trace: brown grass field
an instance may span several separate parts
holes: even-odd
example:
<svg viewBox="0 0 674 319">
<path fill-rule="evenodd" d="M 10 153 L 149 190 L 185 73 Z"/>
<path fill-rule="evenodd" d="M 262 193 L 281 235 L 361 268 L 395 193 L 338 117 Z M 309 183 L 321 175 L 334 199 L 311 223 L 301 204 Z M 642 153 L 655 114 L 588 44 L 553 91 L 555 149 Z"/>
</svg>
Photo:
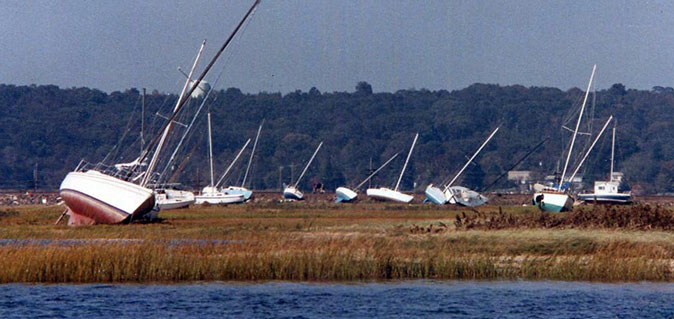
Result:
<svg viewBox="0 0 674 319">
<path fill-rule="evenodd" d="M 674 213 L 668 208 L 642 205 L 622 208 L 582 207 L 569 214 L 542 214 L 534 207 L 510 206 L 484 206 L 476 212 L 463 208 L 372 203 L 343 204 L 319 203 L 283 203 L 265 202 L 223 207 L 213 206 L 160 212 L 161 221 L 149 224 L 105 225 L 83 227 L 53 226 L 62 209 L 58 206 L 34 206 L 0 207 L 0 283 L 16 282 L 75 283 L 98 282 L 167 282 L 233 280 L 363 281 L 413 279 L 493 279 L 621 281 L 674 281 Z"/>
</svg>

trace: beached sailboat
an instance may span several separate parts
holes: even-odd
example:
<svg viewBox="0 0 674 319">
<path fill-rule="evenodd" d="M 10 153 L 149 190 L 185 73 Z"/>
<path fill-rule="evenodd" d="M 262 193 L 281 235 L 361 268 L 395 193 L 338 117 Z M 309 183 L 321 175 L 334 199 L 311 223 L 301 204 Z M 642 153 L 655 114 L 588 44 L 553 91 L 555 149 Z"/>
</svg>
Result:
<svg viewBox="0 0 674 319">
<path fill-rule="evenodd" d="M 284 188 L 283 195 L 284 198 L 290 200 L 303 200 L 303 193 L 297 188 L 301 180 L 314 159 L 316 155 L 324 142 L 320 142 L 318 146 L 308 162 L 305 166 L 300 176 L 295 183 L 291 186 L 287 186 Z"/>
<path fill-rule="evenodd" d="M 586 193 L 578 194 L 578 199 L 587 202 L 602 204 L 629 204 L 631 201 L 631 192 L 620 192 L 619 189 L 621 181 L 614 176 L 614 161 L 616 129 L 614 125 L 613 129 L 611 149 L 611 159 L 609 179 L 608 181 L 594 181 L 594 193 Z"/>
<path fill-rule="evenodd" d="M 399 191 L 399 187 L 403 176 L 416 143 L 418 138 L 418 132 L 414 138 L 413 142 L 409 151 L 407 157 L 400 175 L 394 188 L 392 189 L 384 187 L 378 188 L 371 188 L 366 191 L 367 196 L 377 200 L 388 201 L 392 201 L 405 203 L 409 203 L 414 199 L 413 195 L 405 194 Z"/>
<path fill-rule="evenodd" d="M 260 134 L 264 121 L 260 125 L 258 129 L 251 153 L 249 159 L 248 163 L 241 186 L 229 186 L 221 190 L 227 194 L 239 194 L 243 195 L 244 201 L 248 201 L 253 195 L 253 191 L 245 187 L 246 183 L 253 160 L 256 148 Z"/>
<path fill-rule="evenodd" d="M 216 185 L 214 182 L 213 156 L 212 147 L 211 112 L 207 113 L 208 125 L 209 155 L 210 179 L 210 184 L 202 189 L 200 194 L 195 196 L 195 204 L 227 204 L 240 203 L 244 201 L 244 198 L 242 194 L 227 194 L 223 192 L 218 188 L 218 184 L 222 181 L 243 151 L 250 141 L 248 141 L 225 172 Z"/>
<path fill-rule="evenodd" d="M 469 159 L 449 183 L 441 190 L 432 184 L 428 185 L 425 191 L 426 200 L 436 204 L 442 205 L 447 203 L 454 204 L 458 204 L 463 206 L 474 207 L 482 205 L 488 201 L 487 197 L 480 194 L 465 187 L 459 186 L 453 186 L 454 183 L 458 178 L 493 137 L 498 131 L 500 127 L 497 127 L 489 136 L 478 149 Z"/>
<path fill-rule="evenodd" d="M 99 165 L 91 167 L 86 165 L 79 165 L 74 171 L 67 174 L 60 186 L 59 191 L 67 210 L 63 213 L 69 215 L 68 225 L 112 224 L 128 222 L 134 219 L 144 217 L 150 214 L 155 204 L 155 192 L 146 186 L 152 175 L 153 166 L 149 164 L 147 170 L 133 176 L 128 174 L 120 175 L 114 172 L 98 169 Z M 170 125 L 187 101 L 186 96 L 190 96 L 197 88 L 209 71 L 260 2 L 256 0 L 194 83 L 189 92 L 182 94 L 173 113 L 160 131 L 164 132 Z M 157 135 L 146 147 L 137 163 L 143 163 L 149 152 L 160 139 Z M 158 156 L 161 150 L 162 142 L 159 142 L 156 146 L 154 157 Z M 134 183 L 142 178 L 143 180 L 138 184 Z"/>
<path fill-rule="evenodd" d="M 353 188 L 343 187 L 338 187 L 335 192 L 336 194 L 336 202 L 340 203 L 341 202 L 350 202 L 355 200 L 358 194 L 358 190 L 368 181 L 373 177 L 382 169 L 386 166 L 394 159 L 400 154 L 396 153 L 388 160 L 373 172 L 364 180 L 359 184 Z"/>
<path fill-rule="evenodd" d="M 568 151 L 563 171 L 557 187 L 551 187 L 538 184 L 534 186 L 535 192 L 532 200 L 534 205 L 538 206 L 541 210 L 551 212 L 558 212 L 570 210 L 572 207 L 574 200 L 567 192 L 565 185 L 565 176 L 569 163 L 582 118 L 596 70 L 596 65 L 594 65 L 592 71 L 584 97 L 583 101 L 572 137 L 571 143 Z"/>
</svg>

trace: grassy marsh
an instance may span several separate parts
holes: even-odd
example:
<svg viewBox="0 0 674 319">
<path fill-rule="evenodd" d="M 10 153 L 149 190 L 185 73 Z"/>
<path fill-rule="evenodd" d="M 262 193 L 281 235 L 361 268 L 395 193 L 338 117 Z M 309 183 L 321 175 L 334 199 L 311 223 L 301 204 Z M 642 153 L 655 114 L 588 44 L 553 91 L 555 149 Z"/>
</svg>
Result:
<svg viewBox="0 0 674 319">
<path fill-rule="evenodd" d="M 404 206 L 367 203 L 347 205 L 290 203 L 199 207 L 160 213 L 163 222 L 150 224 L 106 225 L 83 227 L 53 226 L 61 211 L 60 207 L 29 206 L 0 208 L 0 258 L 0 282 L 167 282 L 205 280 L 311 280 L 315 281 L 413 279 L 539 279 L 607 281 L 674 280 L 674 232 L 663 230 L 646 230 L 615 227 L 560 227 L 552 229 L 531 225 L 490 229 L 477 227 L 469 230 L 454 226 L 458 216 L 493 216 L 499 207 L 480 207 L 480 213 L 448 207 L 414 205 Z M 525 220 L 538 213 L 534 207 L 503 207 L 503 213 Z M 447 225 L 443 232 L 412 232 L 413 226 Z"/>
</svg>

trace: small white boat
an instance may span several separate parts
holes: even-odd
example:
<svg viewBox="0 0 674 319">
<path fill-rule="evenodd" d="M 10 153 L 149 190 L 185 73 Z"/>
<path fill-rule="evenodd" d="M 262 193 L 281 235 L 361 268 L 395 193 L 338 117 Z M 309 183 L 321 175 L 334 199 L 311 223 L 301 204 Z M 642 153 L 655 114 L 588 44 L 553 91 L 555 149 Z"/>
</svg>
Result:
<svg viewBox="0 0 674 319">
<path fill-rule="evenodd" d="M 413 142 L 409 151 L 401 173 L 394 189 L 386 188 L 385 187 L 379 188 L 375 188 L 367 189 L 366 194 L 376 200 L 386 201 L 390 201 L 406 203 L 410 203 L 414 198 L 412 195 L 404 194 L 398 190 L 403 176 L 416 143 L 418 138 L 418 132 L 414 138 Z"/>
<path fill-rule="evenodd" d="M 193 193 L 188 191 L 184 191 L 172 189 L 165 189 L 161 190 L 156 190 L 155 201 L 156 201 L 156 205 L 159 210 L 165 210 L 186 208 L 195 203 L 195 197 Z"/>
<path fill-rule="evenodd" d="M 248 189 L 244 187 L 234 186 L 229 186 L 221 189 L 221 193 L 222 192 L 229 195 L 242 195 L 244 201 L 247 201 L 252 197 L 253 191 Z"/>
<path fill-rule="evenodd" d="M 373 172 L 364 180 L 359 184 L 353 190 L 346 187 L 338 187 L 335 192 L 336 194 L 336 203 L 346 202 L 350 202 L 356 199 L 357 195 L 357 191 L 369 180 L 388 164 L 400 154 L 398 152 L 376 170 Z"/>
<path fill-rule="evenodd" d="M 536 191 L 532 201 L 533 205 L 537 206 L 540 210 L 550 212 L 562 212 L 571 210 L 574 202 L 574 199 L 564 191 L 560 191 L 554 187 L 550 187 L 535 183 L 534 188 Z"/>
<path fill-rule="evenodd" d="M 205 204 L 220 205 L 242 203 L 244 200 L 244 196 L 241 194 L 226 194 L 213 187 L 208 186 L 203 188 L 202 192 L 198 195 L 195 196 L 195 204 Z"/>
<path fill-rule="evenodd" d="M 316 155 L 324 142 L 320 142 L 318 146 L 312 156 L 308 162 L 305 166 L 300 176 L 297 180 L 294 185 L 285 187 L 283 193 L 283 198 L 290 200 L 303 200 L 303 194 L 298 188 L 299 183 L 303 177 L 309 167 L 313 161 Z"/>
<path fill-rule="evenodd" d="M 303 200 L 303 193 L 300 191 L 294 186 L 286 186 L 284 189 L 283 193 L 283 197 L 286 199 L 293 200 Z"/>
<path fill-rule="evenodd" d="M 611 154 L 610 179 L 609 181 L 595 181 L 594 186 L 594 193 L 589 193 L 579 194 L 578 199 L 587 202 L 602 204 L 627 204 L 631 202 L 631 192 L 622 193 L 619 191 L 620 183 L 619 179 L 614 178 L 614 160 L 615 138 L 616 129 L 614 124 L 613 130 Z"/>
<path fill-rule="evenodd" d="M 244 201 L 248 201 L 253 195 L 253 191 L 245 187 L 254 156 L 256 148 L 264 121 L 263 120 L 258 129 L 249 160 L 244 176 L 241 186 L 229 186 L 220 190 L 227 194 L 242 194 L 244 197 Z M 235 163 L 239 156 L 238 154 L 234 161 Z M 229 167 L 225 174 L 229 171 Z M 233 164 L 230 165 L 230 169 Z"/>
</svg>

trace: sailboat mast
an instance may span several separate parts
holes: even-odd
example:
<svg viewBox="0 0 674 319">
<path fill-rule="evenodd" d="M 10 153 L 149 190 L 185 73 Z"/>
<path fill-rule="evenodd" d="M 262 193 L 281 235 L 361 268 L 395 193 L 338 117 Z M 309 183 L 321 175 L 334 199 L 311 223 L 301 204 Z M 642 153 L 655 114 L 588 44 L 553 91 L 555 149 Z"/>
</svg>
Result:
<svg viewBox="0 0 674 319">
<path fill-rule="evenodd" d="M 457 174 L 445 187 L 443 191 L 444 192 L 450 187 L 453 185 L 453 184 L 468 166 L 481 151 L 486 145 L 493 137 L 498 131 L 501 127 L 497 127 L 483 143 L 479 148 L 466 163 Z"/>
<path fill-rule="evenodd" d="M 584 110 L 592 84 L 593 78 L 595 74 L 596 68 L 596 63 L 593 67 L 592 72 L 584 98 L 583 102 L 578 118 L 575 128 L 571 143 L 562 173 L 560 181 L 558 188 L 558 191 L 561 191 L 564 181 L 565 174 L 568 166 L 574 145 L 581 121 Z"/>
<path fill-rule="evenodd" d="M 165 141 L 171 129 L 173 120 L 177 111 L 179 110 L 182 101 L 184 97 L 190 82 L 189 78 L 192 76 L 200 58 L 206 43 L 205 39 L 201 45 L 190 72 L 190 76 L 186 81 L 180 95 L 176 105 L 173 110 L 173 114 L 168 120 L 167 124 L 164 128 L 161 137 L 151 160 L 146 171 L 145 175 L 142 180 L 140 185 L 144 187 L 146 186 L 149 180 L 156 165 Z M 142 162 L 143 158 L 141 158 L 139 162 Z"/>
<path fill-rule="evenodd" d="M 591 145 L 590 147 L 584 156 L 576 169 L 571 176 L 570 180 L 568 181 L 573 181 L 573 179 L 590 153 L 597 142 L 609 124 L 613 117 L 611 115 L 602 128 L 602 129 Z"/>
<path fill-rule="evenodd" d="M 400 154 L 398 153 L 396 153 L 388 160 L 376 170 L 369 175 L 368 177 L 355 187 L 354 188 L 355 192 L 356 191 L 363 185 L 367 182 L 382 169 L 386 166 L 394 159 Z"/>
<path fill-rule="evenodd" d="M 187 93 L 186 96 L 190 96 L 199 86 L 201 82 L 230 43 L 248 18 L 259 4 L 261 0 L 256 0 L 237 25 L 234 30 L 229 36 L 199 76 L 194 82 L 191 88 Z M 178 100 L 178 104 L 175 110 L 161 130 L 163 130 L 172 123 L 172 122 L 186 103 L 187 99 L 182 97 Z M 149 149 L 156 143 L 159 138 L 157 134 L 150 142 L 144 151 L 143 154 L 139 160 L 139 163 L 142 163 L 148 155 Z"/>
<path fill-rule="evenodd" d="M 316 155 L 320 149 L 323 143 L 324 142 L 320 142 L 320 143 L 315 151 L 307 164 L 303 170 L 300 176 L 296 181 L 294 185 L 294 186 L 296 189 L 300 181 L 306 172 L 309 166 L 310 166 Z"/>
<path fill-rule="evenodd" d="M 611 157 L 610 169 L 610 173 L 609 180 L 611 181 L 613 180 L 614 164 L 614 155 L 615 143 L 616 125 L 614 121 L 614 124 L 612 138 Z"/>
<path fill-rule="evenodd" d="M 241 186 L 241 187 L 245 187 L 245 183 L 247 179 L 254 155 L 258 141 L 262 127 L 264 123 L 264 119 L 258 129 L 254 143 L 249 160 L 244 176 Z"/>
<path fill-rule="evenodd" d="M 209 111 L 207 115 L 208 121 L 208 130 L 209 150 L 209 154 L 210 174 L 210 186 L 213 187 L 214 185 L 214 176 L 213 161 L 212 142 L 211 121 L 211 114 Z"/>
<path fill-rule="evenodd" d="M 141 155 L 145 146 L 144 131 L 145 110 L 145 106 L 146 88 L 143 88 L 142 91 L 141 115 L 141 126 L 140 133 Z"/>
<path fill-rule="evenodd" d="M 398 191 L 399 186 L 407 166 L 413 150 L 415 146 L 419 134 L 417 132 L 416 134 L 409 152 L 408 153 L 407 157 L 400 175 L 398 180 L 394 189 L 394 191 Z"/>
<path fill-rule="evenodd" d="M 247 147 L 251 140 L 249 138 L 242 148 L 238 153 L 234 160 L 232 161 L 223 174 L 216 184 L 215 186 L 217 187 L 220 185 L 231 169 L 238 160 L 241 155 Z"/>
</svg>

